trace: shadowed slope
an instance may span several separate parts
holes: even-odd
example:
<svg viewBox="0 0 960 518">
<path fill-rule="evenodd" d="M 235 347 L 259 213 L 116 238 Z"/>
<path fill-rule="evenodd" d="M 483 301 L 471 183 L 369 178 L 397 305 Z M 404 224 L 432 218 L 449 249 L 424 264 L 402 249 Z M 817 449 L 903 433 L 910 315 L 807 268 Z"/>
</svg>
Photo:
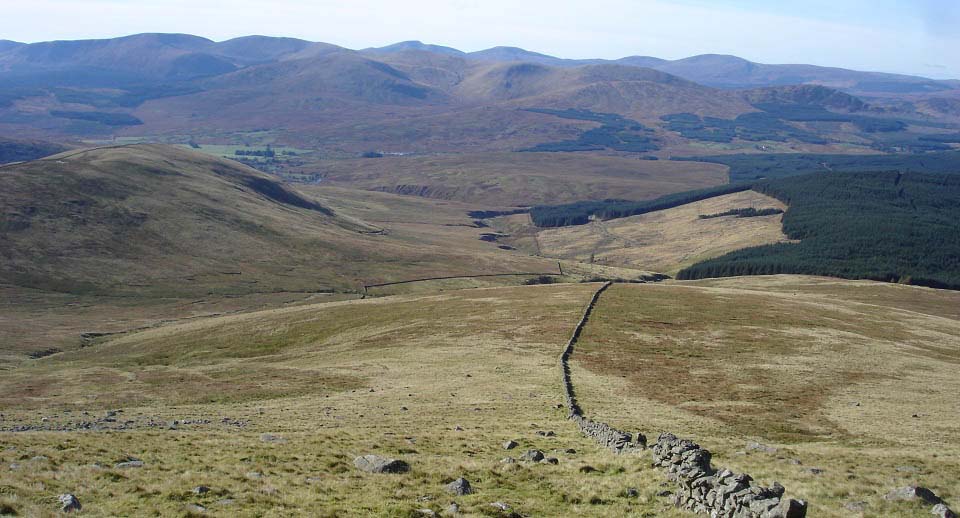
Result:
<svg viewBox="0 0 960 518">
<path fill-rule="evenodd" d="M 365 226 L 335 217 L 332 211 L 278 183 L 268 176 L 242 165 L 189 151 L 159 146 L 135 146 L 98 149 L 57 155 L 48 159 L 9 166 L 0 172 L 0 206 L 5 218 L 0 233 L 3 250 L 0 278 L 10 284 L 74 292 L 148 291 L 175 292 L 207 291 L 213 283 L 207 276 L 242 275 L 250 288 L 262 279 L 258 273 L 270 275 L 324 256 L 331 258 L 330 245 L 354 234 Z M 303 282 L 303 288 L 319 288 L 316 278 Z"/>
<path fill-rule="evenodd" d="M 469 238 L 475 249 L 450 248 L 445 242 L 431 243 L 415 235 L 380 235 L 381 228 L 344 216 L 282 184 L 277 179 L 243 165 L 185 149 L 162 146 L 127 146 L 74 152 L 0 169 L 0 251 L 0 282 L 17 286 L 75 293 L 180 296 L 296 291 L 353 290 L 363 284 L 439 275 L 462 275 L 540 270 L 547 261 L 507 253 Z"/>
</svg>

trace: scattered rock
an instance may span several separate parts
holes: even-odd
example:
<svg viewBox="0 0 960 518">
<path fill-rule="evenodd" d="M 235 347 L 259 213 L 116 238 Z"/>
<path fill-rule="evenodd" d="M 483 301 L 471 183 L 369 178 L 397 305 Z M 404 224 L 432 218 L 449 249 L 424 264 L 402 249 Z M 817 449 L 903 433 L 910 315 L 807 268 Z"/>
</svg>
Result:
<svg viewBox="0 0 960 518">
<path fill-rule="evenodd" d="M 217 505 L 224 506 L 230 506 L 234 504 L 236 500 L 229 498 L 225 498 L 217 501 Z"/>
<path fill-rule="evenodd" d="M 202 485 L 194 488 L 193 488 L 192 492 L 197 495 L 202 495 L 208 493 L 210 490 L 210 488 L 206 486 Z"/>
<path fill-rule="evenodd" d="M 432 517 L 436 517 L 437 515 L 433 510 L 426 508 L 421 509 L 417 510 L 417 514 L 421 516 Z"/>
<path fill-rule="evenodd" d="M 504 503 L 500 502 L 494 502 L 490 504 L 490 506 L 504 512 L 508 512 L 512 509 L 511 508 L 510 506 Z"/>
<path fill-rule="evenodd" d="M 472 494 L 473 492 L 471 485 L 466 479 L 460 477 L 445 486 L 445 491 L 458 496 L 462 496 Z"/>
<path fill-rule="evenodd" d="M 132 459 L 122 462 L 116 463 L 114 467 L 118 469 L 141 468 L 144 466 L 144 462 L 138 459 Z"/>
<path fill-rule="evenodd" d="M 806 471 L 813 475 L 820 475 L 824 473 L 824 470 L 820 468 L 812 467 L 814 468 L 808 468 Z"/>
<path fill-rule="evenodd" d="M 536 462 L 544 459 L 544 453 L 539 450 L 533 449 L 527 451 L 521 455 L 521 460 Z"/>
<path fill-rule="evenodd" d="M 258 480 L 263 478 L 263 474 L 260 472 L 249 472 L 245 474 L 245 477 L 252 480 Z"/>
<path fill-rule="evenodd" d="M 573 455 L 577 453 L 577 450 L 570 448 L 564 450 L 564 453 L 567 454 Z"/>
<path fill-rule="evenodd" d="M 939 503 L 931 509 L 931 514 L 939 518 L 956 518 L 956 514 L 943 503 Z"/>
<path fill-rule="evenodd" d="M 389 459 L 375 455 L 365 455 L 355 458 L 354 463 L 355 467 L 363 471 L 371 473 L 407 473 L 410 469 L 409 464 L 401 460 Z"/>
<path fill-rule="evenodd" d="M 458 504 L 454 502 L 452 502 L 443 513 L 446 517 L 447 516 L 455 517 L 460 515 L 460 508 Z"/>
<path fill-rule="evenodd" d="M 751 441 L 746 444 L 746 449 L 749 451 L 757 451 L 769 454 L 774 454 L 778 452 L 777 448 L 760 443 Z"/>
<path fill-rule="evenodd" d="M 579 467 L 579 472 L 584 473 L 592 473 L 597 471 L 597 469 L 592 466 L 586 465 Z"/>
<path fill-rule="evenodd" d="M 188 504 L 184 506 L 184 511 L 190 513 L 194 513 L 201 514 L 206 512 L 206 508 L 204 506 L 197 504 Z"/>
<path fill-rule="evenodd" d="M 75 511 L 79 511 L 83 508 L 79 500 L 75 495 L 71 494 L 62 494 L 57 497 L 61 505 L 61 510 L 68 513 Z"/>
<path fill-rule="evenodd" d="M 894 490 L 883 497 L 887 500 L 921 500 L 930 505 L 936 505 L 942 503 L 942 500 L 930 490 L 920 486 L 913 485 Z"/>
<path fill-rule="evenodd" d="M 506 450 L 510 450 L 518 446 L 517 442 L 512 440 L 508 440 L 503 444 L 503 448 Z"/>
<path fill-rule="evenodd" d="M 635 498 L 639 497 L 640 493 L 638 489 L 636 488 L 631 487 L 626 489 L 625 488 L 624 495 L 625 496 L 629 498 Z"/>
<path fill-rule="evenodd" d="M 658 497 L 667 497 L 672 496 L 673 492 L 669 490 L 661 490 L 656 493 L 657 498 Z"/>
<path fill-rule="evenodd" d="M 281 436 L 269 433 L 265 433 L 260 436 L 260 440 L 263 442 L 283 443 L 287 442 L 286 439 Z"/>
<path fill-rule="evenodd" d="M 545 464 L 549 464 L 556 465 L 560 462 L 557 458 L 553 457 L 547 457 L 539 461 L 540 463 Z"/>
<path fill-rule="evenodd" d="M 503 464 L 515 464 L 516 462 L 515 458 L 510 457 L 506 457 L 502 459 L 501 459 L 500 463 Z"/>
<path fill-rule="evenodd" d="M 802 463 L 799 459 L 793 458 L 789 458 L 791 459 L 786 459 L 786 461 L 788 464 L 797 465 L 802 465 Z"/>
<path fill-rule="evenodd" d="M 863 501 L 853 501 L 845 503 L 843 507 L 847 510 L 854 512 L 863 512 L 867 507 L 867 502 Z"/>
<path fill-rule="evenodd" d="M 551 431 L 537 431 L 537 435 L 544 437 L 553 437 L 556 435 L 555 432 Z"/>
<path fill-rule="evenodd" d="M 457 425 L 454 427 L 454 431 L 462 431 L 465 429 L 462 427 L 463 426 Z"/>
</svg>

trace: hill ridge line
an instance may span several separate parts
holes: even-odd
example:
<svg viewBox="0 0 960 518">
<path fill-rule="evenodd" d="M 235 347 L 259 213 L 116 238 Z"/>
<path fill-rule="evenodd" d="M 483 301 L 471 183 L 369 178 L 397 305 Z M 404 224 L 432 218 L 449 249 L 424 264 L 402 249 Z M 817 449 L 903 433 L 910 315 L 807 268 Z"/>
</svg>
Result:
<svg viewBox="0 0 960 518">
<path fill-rule="evenodd" d="M 751 486 L 752 477 L 746 474 L 737 474 L 726 468 L 715 469 L 710 464 L 712 453 L 689 440 L 681 439 L 670 433 L 662 432 L 651 449 L 654 467 L 666 468 L 668 478 L 679 484 L 673 501 L 677 507 L 718 518 L 806 518 L 807 503 L 803 500 L 781 499 L 786 489 L 775 481 L 772 487 Z M 563 384 L 569 419 L 576 422 L 583 434 L 617 454 L 632 453 L 639 454 L 647 449 L 647 438 L 638 431 L 635 437 L 602 422 L 592 421 L 586 417 L 576 400 L 569 363 L 575 347 L 600 297 L 614 282 L 606 281 L 593 294 L 560 357 Z"/>
</svg>

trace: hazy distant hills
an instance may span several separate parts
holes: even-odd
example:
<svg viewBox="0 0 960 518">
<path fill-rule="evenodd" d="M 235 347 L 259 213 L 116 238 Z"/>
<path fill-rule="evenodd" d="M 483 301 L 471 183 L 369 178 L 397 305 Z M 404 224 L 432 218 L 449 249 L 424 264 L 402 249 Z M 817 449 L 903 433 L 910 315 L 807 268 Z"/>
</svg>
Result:
<svg viewBox="0 0 960 518">
<path fill-rule="evenodd" d="M 806 65 L 764 65 L 731 56 L 706 55 L 671 61 L 637 55 L 616 60 L 564 59 L 513 47 L 499 47 L 467 53 L 453 48 L 413 41 L 356 51 L 334 45 L 287 38 L 248 36 L 221 42 L 184 34 L 143 34 L 111 39 L 33 43 L 0 42 L 0 133 L 42 138 L 168 135 L 177 139 L 270 130 L 283 132 L 287 141 L 324 149 L 334 144 L 350 153 L 374 148 L 402 151 L 516 150 L 547 142 L 568 139 L 591 124 L 528 113 L 529 109 L 580 110 L 624 116 L 660 130 L 662 117 L 685 113 L 724 120 L 709 122 L 703 131 L 684 124 L 686 131 L 659 136 L 671 147 L 696 138 L 716 139 L 717 123 L 730 135 L 789 142 L 798 131 L 845 136 L 863 130 L 840 125 L 822 110 L 865 111 L 870 103 L 884 106 L 873 115 L 927 118 L 938 124 L 958 122 L 960 91 L 955 82 Z M 813 112 L 774 113 L 762 121 L 755 116 L 745 131 L 737 130 L 736 117 L 784 103 L 816 108 Z M 905 129 L 904 123 L 880 131 Z M 876 140 L 860 136 L 853 143 Z M 808 143 L 830 141 L 806 137 Z M 824 130 L 823 120 L 836 124 Z M 886 142 L 884 146 L 914 145 Z"/>
<path fill-rule="evenodd" d="M 243 66 L 308 56 L 314 51 L 347 50 L 335 45 L 282 37 L 250 36 L 219 42 L 196 36 L 180 34 L 140 34 L 112 39 L 44 42 L 31 44 L 0 40 L 0 71 L 14 72 L 95 67 L 107 70 L 136 72 L 144 76 L 183 77 L 218 75 Z M 671 61 L 647 56 L 630 56 L 615 60 L 591 59 L 566 59 L 508 46 L 500 46 L 469 53 L 449 47 L 413 41 L 406 41 L 387 46 L 356 51 L 368 55 L 387 55 L 410 50 L 461 57 L 470 61 L 503 62 L 526 62 L 559 67 L 572 67 L 593 64 L 610 63 L 655 69 L 708 86 L 735 88 L 811 83 L 858 92 L 930 92 L 957 88 L 956 82 L 934 80 L 915 76 L 851 70 L 802 64 L 763 64 L 728 55 L 705 54 Z"/>
<path fill-rule="evenodd" d="M 475 52 L 467 53 L 451 48 L 424 44 L 418 41 L 409 41 L 374 49 L 366 49 L 365 52 L 390 53 L 413 49 L 459 55 L 472 60 L 506 62 L 527 62 L 560 67 L 569 67 L 593 64 L 610 63 L 655 69 L 708 86 L 723 88 L 744 88 L 801 84 L 818 84 L 861 94 L 902 93 L 924 93 L 955 89 L 957 84 L 908 75 L 857 71 L 839 68 L 800 64 L 761 64 L 731 55 L 706 54 L 671 61 L 649 56 L 630 56 L 614 60 L 594 59 L 566 59 L 530 51 L 515 47 L 500 46 Z"/>
</svg>

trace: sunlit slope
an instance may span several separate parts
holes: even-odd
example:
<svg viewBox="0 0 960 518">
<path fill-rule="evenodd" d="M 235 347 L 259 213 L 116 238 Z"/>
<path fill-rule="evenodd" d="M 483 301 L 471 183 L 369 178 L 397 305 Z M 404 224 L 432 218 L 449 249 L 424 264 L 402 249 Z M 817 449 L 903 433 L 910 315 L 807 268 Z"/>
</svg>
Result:
<svg viewBox="0 0 960 518">
<path fill-rule="evenodd" d="M 189 504 L 202 504 L 211 514 L 237 516 L 407 516 L 425 507 L 439 513 L 455 500 L 466 515 L 481 516 L 492 512 L 491 502 L 503 502 L 522 514 L 614 516 L 643 513 L 679 518 L 664 499 L 656 498 L 660 476 L 640 459 L 616 458 L 580 436 L 560 408 L 557 355 L 597 284 L 571 284 L 457 291 L 437 295 L 393 297 L 281 309 L 174 325 L 134 334 L 71 353 L 52 356 L 4 373 L 0 382 L 6 427 L 21 424 L 48 426 L 99 418 L 107 409 L 120 409 L 117 424 L 130 420 L 132 429 L 122 433 L 25 433 L 5 435 L 0 458 L 4 466 L 43 454 L 48 460 L 33 460 L 29 471 L 0 469 L 1 500 L 23 515 L 41 515 L 56 509 L 55 494 L 74 492 L 90 515 L 173 514 L 186 512 Z M 403 459 L 412 466 L 409 475 L 366 475 L 353 468 L 354 456 L 369 453 Z M 560 459 L 558 465 L 500 462 L 532 447 Z M 447 494 L 442 486 L 460 475 L 470 480 L 476 494 L 460 497 Z M 140 457 L 146 465 L 136 470 L 112 468 L 124 456 Z M 202 484 L 212 488 L 208 494 L 194 495 L 190 490 Z M 507 452 L 501 444 L 516 439 L 519 448 Z M 640 488 L 640 497 L 624 496 L 627 487 Z M 555 431 L 554 437 L 541 437 L 536 431 Z"/>
<path fill-rule="evenodd" d="M 956 502 L 960 432 L 956 394 L 960 389 L 956 373 L 960 360 L 960 293 L 905 286 L 796 276 L 777 276 L 657 285 L 616 285 L 603 295 L 577 348 L 573 378 L 585 412 L 629 429 L 683 431 L 714 450 L 716 461 L 764 478 L 777 480 L 810 502 L 814 516 L 849 516 L 845 503 L 864 501 L 869 516 L 915 516 L 922 508 L 892 504 L 881 498 L 887 491 L 913 483 L 930 487 L 948 502 Z M 768 453 L 747 449 L 747 441 L 758 441 L 778 449 Z"/>
<path fill-rule="evenodd" d="M 733 209 L 749 208 L 762 209 L 767 208 L 786 209 L 785 204 L 775 199 L 750 190 L 713 198 L 661 211 L 607 221 L 597 221 L 584 225 L 545 229 L 537 232 L 537 242 L 543 255 L 596 263 L 606 265 L 631 267 L 664 272 L 672 274 L 686 266 L 738 249 L 787 240 L 781 229 L 781 214 L 743 218 L 732 215 L 704 219 L 699 216 L 717 215 Z"/>
</svg>

